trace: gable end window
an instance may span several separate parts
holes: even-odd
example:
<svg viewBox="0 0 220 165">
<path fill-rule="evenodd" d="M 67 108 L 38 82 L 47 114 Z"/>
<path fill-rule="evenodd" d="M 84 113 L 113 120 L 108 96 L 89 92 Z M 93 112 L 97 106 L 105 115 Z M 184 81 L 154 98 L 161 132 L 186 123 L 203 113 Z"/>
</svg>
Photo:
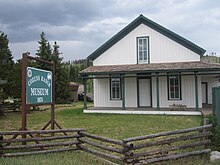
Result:
<svg viewBox="0 0 220 165">
<path fill-rule="evenodd" d="M 181 100 L 181 77 L 179 76 L 168 76 L 168 99 L 171 100 Z"/>
<path fill-rule="evenodd" d="M 149 63 L 149 37 L 138 37 L 137 40 L 137 53 L 138 63 Z"/>
<path fill-rule="evenodd" d="M 120 78 L 111 78 L 110 81 L 110 91 L 111 89 L 110 94 L 111 94 L 110 96 L 111 100 L 120 100 L 121 98 L 121 83 Z"/>
</svg>

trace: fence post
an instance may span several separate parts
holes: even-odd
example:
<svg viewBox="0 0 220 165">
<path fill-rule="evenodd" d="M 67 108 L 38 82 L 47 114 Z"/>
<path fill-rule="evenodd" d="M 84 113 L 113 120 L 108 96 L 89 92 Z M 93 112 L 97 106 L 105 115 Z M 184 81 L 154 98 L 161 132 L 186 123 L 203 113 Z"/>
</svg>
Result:
<svg viewBox="0 0 220 165">
<path fill-rule="evenodd" d="M 78 132 L 77 130 L 77 135 L 78 133 L 79 137 L 77 137 L 77 142 L 76 146 L 78 150 L 82 150 L 81 145 L 82 141 L 81 143 L 80 137 L 81 139 L 83 137 L 81 133 L 81 130 L 79 130 Z"/>
<path fill-rule="evenodd" d="M 122 140 L 122 141 L 124 144 L 123 149 L 123 153 L 122 151 L 123 156 L 121 157 L 123 157 L 122 162 L 123 160 L 124 165 L 127 165 L 132 164 L 133 160 L 131 160 L 132 158 L 130 157 L 134 154 L 131 152 L 129 152 L 131 148 L 133 145 L 133 144 L 128 145 L 127 142 L 126 142 Z"/>
<path fill-rule="evenodd" d="M 210 123 L 208 118 L 204 118 L 204 125 L 208 125 Z"/>
<path fill-rule="evenodd" d="M 204 126 L 209 124 L 210 123 L 208 118 L 204 118 L 204 123 L 203 124 Z M 203 129 L 203 133 L 205 133 L 209 131 L 207 129 Z M 209 138 L 206 136 L 204 136 L 203 140 L 207 140 Z M 207 145 L 204 145 L 204 149 L 208 148 L 207 147 Z"/>
<path fill-rule="evenodd" d="M 3 154 L 3 142 L 2 142 L 3 140 L 3 136 L 0 136 L 0 158 Z"/>
</svg>

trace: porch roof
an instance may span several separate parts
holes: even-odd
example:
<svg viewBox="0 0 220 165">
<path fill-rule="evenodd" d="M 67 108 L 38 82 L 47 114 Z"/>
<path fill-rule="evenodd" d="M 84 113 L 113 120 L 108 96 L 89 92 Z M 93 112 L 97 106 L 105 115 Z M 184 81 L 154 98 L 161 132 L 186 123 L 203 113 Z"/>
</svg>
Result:
<svg viewBox="0 0 220 165">
<path fill-rule="evenodd" d="M 148 73 L 157 72 L 173 72 L 184 71 L 188 72 L 201 71 L 220 71 L 220 64 L 214 63 L 205 62 L 199 61 L 195 61 L 191 62 L 183 62 L 163 63 L 159 63 L 139 64 L 119 65 L 115 65 L 95 66 L 91 66 L 87 68 L 80 72 L 80 74 L 85 75 L 89 75 L 108 74 L 116 74 L 135 73 L 143 73 L 150 72 Z"/>
</svg>

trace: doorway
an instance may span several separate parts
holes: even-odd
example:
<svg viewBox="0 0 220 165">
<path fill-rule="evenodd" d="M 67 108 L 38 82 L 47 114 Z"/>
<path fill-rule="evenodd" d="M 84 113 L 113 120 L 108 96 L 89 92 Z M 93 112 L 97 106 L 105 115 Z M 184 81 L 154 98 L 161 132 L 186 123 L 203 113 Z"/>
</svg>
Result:
<svg viewBox="0 0 220 165">
<path fill-rule="evenodd" d="M 208 104 L 208 83 L 206 82 L 202 82 L 201 86 L 202 84 L 202 104 Z"/>
<path fill-rule="evenodd" d="M 150 107 L 152 106 L 151 95 L 151 79 L 149 78 L 138 78 L 138 107 Z"/>
</svg>

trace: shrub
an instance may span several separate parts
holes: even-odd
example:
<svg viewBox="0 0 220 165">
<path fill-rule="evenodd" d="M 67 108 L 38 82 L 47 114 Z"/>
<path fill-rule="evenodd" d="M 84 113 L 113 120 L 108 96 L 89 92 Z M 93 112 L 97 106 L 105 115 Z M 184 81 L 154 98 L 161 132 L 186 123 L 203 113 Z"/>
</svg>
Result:
<svg viewBox="0 0 220 165">
<path fill-rule="evenodd" d="M 220 128 L 217 124 L 217 119 L 216 115 L 212 114 L 211 113 L 208 117 L 212 125 L 212 131 L 211 142 L 212 140 L 211 145 L 211 149 L 214 150 L 220 151 Z"/>
</svg>

